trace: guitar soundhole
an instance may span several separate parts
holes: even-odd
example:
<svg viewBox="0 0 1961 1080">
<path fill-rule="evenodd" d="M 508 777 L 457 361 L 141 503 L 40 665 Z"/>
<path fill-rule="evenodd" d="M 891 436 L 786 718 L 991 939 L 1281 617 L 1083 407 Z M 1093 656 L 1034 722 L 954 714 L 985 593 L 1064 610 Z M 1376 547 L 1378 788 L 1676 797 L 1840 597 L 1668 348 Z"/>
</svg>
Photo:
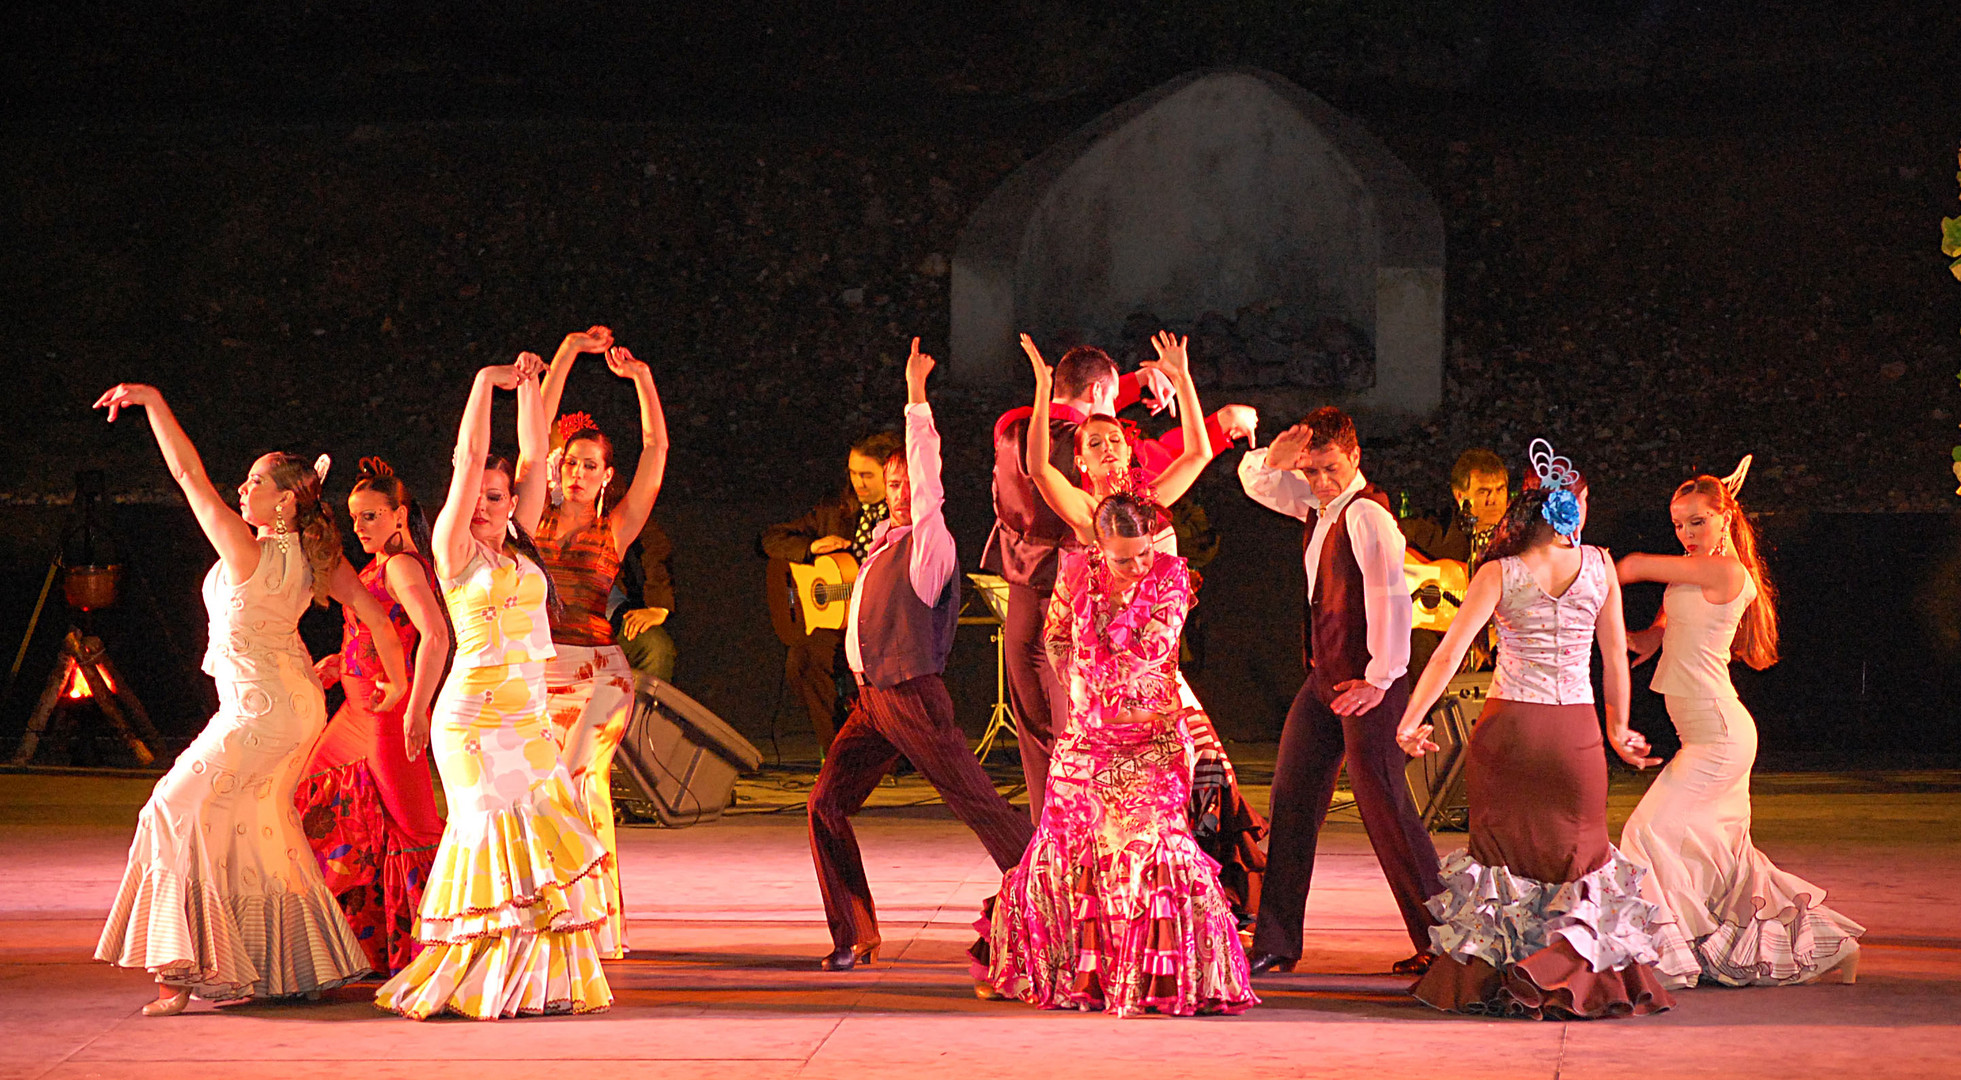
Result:
<svg viewBox="0 0 1961 1080">
<path fill-rule="evenodd" d="M 826 583 L 818 582 L 813 585 L 812 592 L 812 597 L 816 605 L 820 607 L 827 606 L 830 602 L 829 591 Z"/>
<path fill-rule="evenodd" d="M 1421 586 L 1414 596 L 1428 609 L 1434 609 L 1442 603 L 1442 591 L 1439 585 L 1433 582 Z"/>
</svg>

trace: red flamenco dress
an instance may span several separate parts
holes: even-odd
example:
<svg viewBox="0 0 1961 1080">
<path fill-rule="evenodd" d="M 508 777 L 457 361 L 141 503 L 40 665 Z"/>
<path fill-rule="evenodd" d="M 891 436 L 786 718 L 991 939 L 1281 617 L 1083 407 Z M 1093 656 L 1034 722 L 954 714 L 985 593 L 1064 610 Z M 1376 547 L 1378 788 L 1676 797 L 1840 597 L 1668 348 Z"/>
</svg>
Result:
<svg viewBox="0 0 1961 1080">
<path fill-rule="evenodd" d="M 329 886 L 375 972 L 401 971 L 420 950 L 414 922 L 444 825 L 436 806 L 427 759 L 409 760 L 402 731 L 407 697 L 388 713 L 376 713 L 371 703 L 381 668 L 369 630 L 345 610 L 341 684 L 347 696 L 314 751 L 295 797 L 306 835 Z M 408 656 L 413 657 L 419 634 L 401 606 L 387 594 L 385 566 L 393 558 L 411 558 L 428 574 L 429 564 L 418 555 L 406 553 L 372 559 L 359 578 L 388 612 Z"/>
</svg>

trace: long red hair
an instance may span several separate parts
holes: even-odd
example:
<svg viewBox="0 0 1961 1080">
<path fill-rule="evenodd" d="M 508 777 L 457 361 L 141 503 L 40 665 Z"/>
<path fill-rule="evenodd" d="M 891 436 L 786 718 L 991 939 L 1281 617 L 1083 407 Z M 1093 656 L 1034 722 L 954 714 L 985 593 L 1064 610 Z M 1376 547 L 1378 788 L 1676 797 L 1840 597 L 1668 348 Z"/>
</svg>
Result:
<svg viewBox="0 0 1961 1080">
<path fill-rule="evenodd" d="M 1700 475 L 1680 485 L 1671 497 L 1671 503 L 1691 495 L 1702 496 L 1716 512 L 1726 516 L 1732 549 L 1757 586 L 1757 597 L 1745 610 L 1732 643 L 1731 655 L 1755 670 L 1764 670 L 1779 660 L 1779 627 L 1776 606 L 1776 589 L 1768 576 L 1760 551 L 1755 527 L 1723 481 L 1711 475 Z"/>
</svg>

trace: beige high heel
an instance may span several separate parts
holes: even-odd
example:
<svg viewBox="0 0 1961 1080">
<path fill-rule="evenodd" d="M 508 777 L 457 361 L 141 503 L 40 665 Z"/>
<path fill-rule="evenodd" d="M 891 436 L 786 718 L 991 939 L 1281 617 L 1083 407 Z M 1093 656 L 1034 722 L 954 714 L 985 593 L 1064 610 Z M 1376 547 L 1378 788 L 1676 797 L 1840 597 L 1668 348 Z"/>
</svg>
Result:
<svg viewBox="0 0 1961 1080">
<path fill-rule="evenodd" d="M 160 996 L 155 1000 L 142 1007 L 142 1014 L 149 1017 L 157 1017 L 174 1016 L 182 1013 L 187 1007 L 191 995 L 188 986 L 176 986 L 173 994 Z M 159 983 L 159 987 L 168 987 L 173 984 Z"/>
</svg>

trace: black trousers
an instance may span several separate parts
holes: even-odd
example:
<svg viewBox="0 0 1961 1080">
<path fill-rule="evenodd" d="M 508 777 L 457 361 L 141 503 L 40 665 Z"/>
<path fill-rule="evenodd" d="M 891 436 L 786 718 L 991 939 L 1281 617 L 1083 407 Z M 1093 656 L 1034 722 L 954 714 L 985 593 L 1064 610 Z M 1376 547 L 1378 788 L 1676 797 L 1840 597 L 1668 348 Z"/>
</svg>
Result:
<svg viewBox="0 0 1961 1080">
<path fill-rule="evenodd" d="M 864 686 L 822 766 L 807 803 L 810 843 L 827 919 L 836 948 L 868 949 L 882 940 L 860 851 L 850 820 L 902 754 L 935 787 L 955 816 L 973 831 L 1001 870 L 1016 867 L 1033 835 L 1032 824 L 996 791 L 954 720 L 953 706 L 940 675 L 927 675 L 885 689 Z"/>
<path fill-rule="evenodd" d="M 1008 690 L 1016 724 L 1017 746 L 1022 760 L 1031 820 L 1039 824 L 1044 803 L 1049 762 L 1055 733 L 1066 726 L 1067 695 L 1053 671 L 1042 642 L 1043 627 L 1051 595 L 1049 591 L 1009 583 L 1006 615 L 1002 629 Z"/>
<path fill-rule="evenodd" d="M 1271 796 L 1269 847 L 1253 950 L 1297 960 L 1303 951 L 1304 915 L 1319 837 L 1344 760 L 1365 830 L 1399 907 L 1411 941 L 1420 952 L 1431 949 L 1427 928 L 1436 922 L 1423 903 L 1441 890 L 1435 846 L 1421 823 L 1405 777 L 1406 756 L 1393 737 L 1408 700 L 1408 676 L 1397 679 L 1374 709 L 1358 716 L 1340 717 L 1328 705 L 1335 695 L 1311 674 L 1290 707 L 1281 738 Z"/>
</svg>

